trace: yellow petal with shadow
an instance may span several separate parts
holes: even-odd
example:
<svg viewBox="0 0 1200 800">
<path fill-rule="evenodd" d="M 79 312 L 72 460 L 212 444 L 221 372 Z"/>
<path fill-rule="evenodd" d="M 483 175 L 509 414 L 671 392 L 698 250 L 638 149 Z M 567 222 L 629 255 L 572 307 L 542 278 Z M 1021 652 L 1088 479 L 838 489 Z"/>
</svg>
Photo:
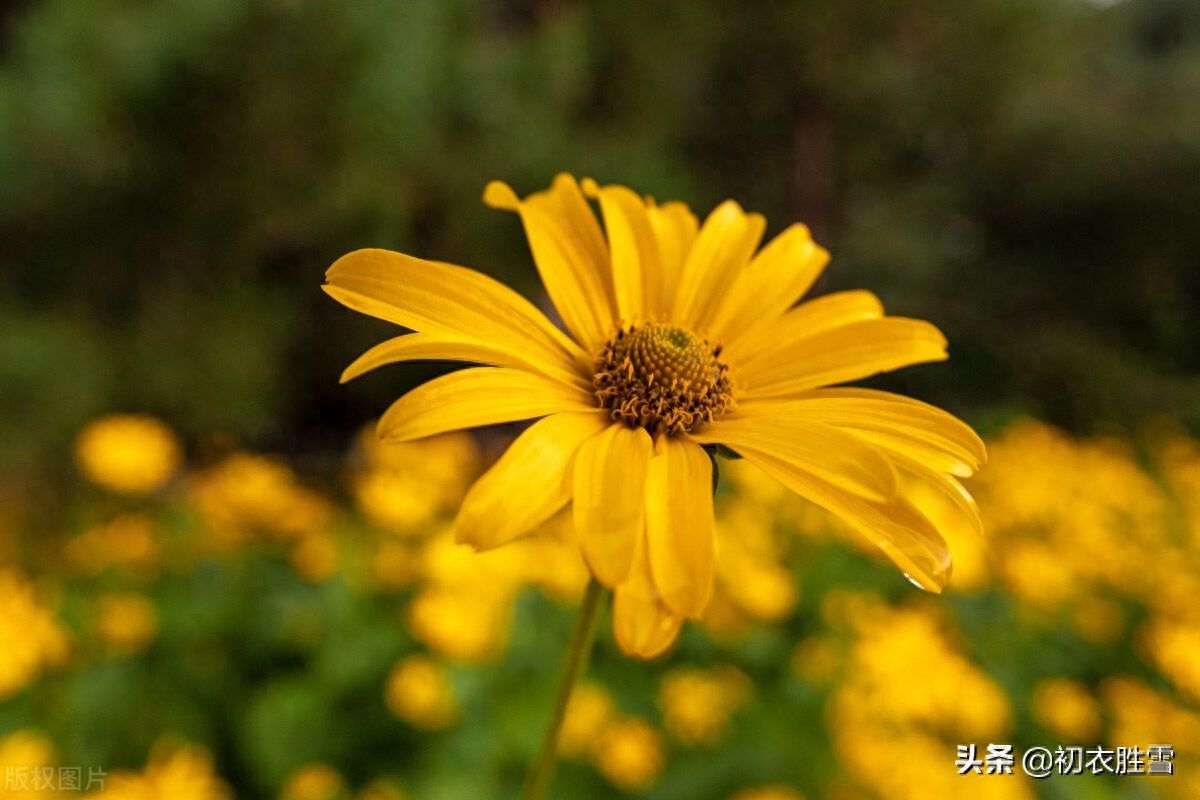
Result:
<svg viewBox="0 0 1200 800">
<path fill-rule="evenodd" d="M 571 385 L 586 389 L 591 383 L 574 364 L 565 358 L 557 362 L 537 358 L 537 353 L 521 353 L 491 344 L 444 333 L 412 333 L 387 340 L 373 347 L 357 359 L 343 371 L 340 381 L 344 383 L 381 366 L 394 363 L 421 360 L 461 361 L 534 371 Z"/>
<path fill-rule="evenodd" d="M 573 493 L 572 464 L 582 443 L 603 432 L 611 424 L 605 411 L 587 412 L 554 414 L 538 421 L 516 438 L 496 463 L 478 479 L 465 496 L 456 520 L 456 540 L 480 550 L 492 549 L 530 532 L 549 519 L 569 501 Z"/>
<path fill-rule="evenodd" d="M 627 324 L 646 321 L 649 309 L 661 308 L 662 287 L 661 283 L 662 271 L 659 245 L 642 199 L 628 188 L 621 186 L 599 186 L 592 179 L 585 179 L 583 187 L 586 194 L 599 200 L 611 252 L 613 284 L 615 293 L 618 319 Z"/>
<path fill-rule="evenodd" d="M 986 449 L 983 442 L 968 424 L 938 407 L 896 394 L 877 390 L 853 388 L 824 388 L 811 390 L 785 400 L 746 400 L 739 407 L 739 413 L 776 418 L 793 418 L 822 423 L 850 430 L 875 444 L 904 454 L 936 470 L 966 477 L 978 470 L 986 460 Z"/>
<path fill-rule="evenodd" d="M 726 341 L 742 331 L 748 331 L 777 319 L 808 291 L 829 262 L 829 252 L 814 243 L 806 226 L 797 224 L 791 226 L 768 243 L 737 275 L 726 297 L 722 298 L 711 327 L 712 338 Z"/>
<path fill-rule="evenodd" d="M 873 293 L 863 290 L 850 290 L 829 294 L 804 302 L 780 316 L 761 325 L 742 330 L 730 330 L 726 337 L 725 356 L 731 364 L 749 364 L 759 355 L 824 331 L 861 321 L 884 317 L 884 306 Z"/>
<path fill-rule="evenodd" d="M 895 497 L 885 503 L 873 502 L 841 490 L 797 466 L 753 449 L 743 448 L 738 453 L 789 488 L 837 516 L 873 543 L 898 566 L 908 579 L 920 588 L 939 594 L 949 580 L 951 568 L 951 554 L 944 540 L 931 522 L 903 497 Z"/>
<path fill-rule="evenodd" d="M 696 217 L 685 204 L 674 201 L 658 206 L 650 199 L 646 199 L 646 211 L 659 249 L 661 269 L 658 304 L 653 305 L 653 298 L 648 298 L 646 310 L 649 318 L 656 319 L 663 318 L 671 309 L 684 264 L 697 236 L 699 225 Z"/>
<path fill-rule="evenodd" d="M 715 527 L 712 496 L 712 462 L 700 446 L 685 439 L 663 436 L 657 442 L 657 454 L 650 462 L 646 485 L 646 531 L 652 578 L 662 600 L 673 613 L 695 619 L 700 618 L 711 596 L 713 582 L 715 551 Z"/>
<path fill-rule="evenodd" d="M 591 353 L 609 337 L 614 321 L 613 287 L 610 272 L 609 251 L 599 224 L 574 177 L 559 173 L 549 189 L 531 194 L 522 201 L 507 184 L 493 180 L 485 189 L 484 202 L 493 207 L 517 212 L 521 217 L 537 269 L 548 294 L 568 330 Z"/>
<path fill-rule="evenodd" d="M 652 440 L 646 430 L 615 423 L 580 446 L 574 465 L 574 497 L 573 514 L 582 552 L 591 572 L 599 582 L 611 588 L 626 580 L 633 562 L 635 541 L 644 527 L 644 503 L 647 471 L 653 452 Z"/>
<path fill-rule="evenodd" d="M 529 301 L 505 285 L 476 271 L 440 262 L 428 261 L 381 249 L 363 249 L 347 254 L 334 263 L 326 273 L 325 291 L 348 307 L 422 333 L 441 333 L 492 344 L 549 363 L 559 363 L 565 360 L 587 360 L 586 354 Z"/>
<path fill-rule="evenodd" d="M 876 446 L 848 432 L 842 431 L 833 426 L 792 417 L 777 417 L 755 411 L 753 406 L 743 411 L 739 409 L 735 416 L 701 426 L 689 435 L 692 440 L 702 444 L 723 444 L 738 452 L 747 447 L 792 464 L 840 489 L 870 500 L 885 501 L 896 494 L 896 475 L 892 465 Z"/>
<path fill-rule="evenodd" d="M 643 530 L 636 538 L 634 558 L 628 578 L 615 588 L 612 611 L 614 634 L 620 648 L 625 654 L 646 659 L 657 657 L 667 650 L 677 637 L 684 618 L 672 613 L 663 602 L 655 586 L 650 573 L 646 534 Z"/>
<path fill-rule="evenodd" d="M 388 442 L 409 441 L 449 431 L 534 418 L 562 412 L 596 410 L 595 398 L 591 392 L 526 371 L 499 367 L 474 367 L 447 374 L 419 386 L 400 398 L 385 412 L 377 427 L 379 437 Z"/>
<path fill-rule="evenodd" d="M 744 395 L 747 399 L 766 398 L 785 398 L 813 388 L 857 380 L 876 374 L 919 363 L 946 360 L 946 339 L 936 327 L 925 321 L 895 317 L 862 321 L 823 331 L 793 342 L 771 346 L 747 362 L 736 365 L 736 378 L 744 387 Z"/>
<path fill-rule="evenodd" d="M 746 214 L 736 202 L 726 201 L 716 208 L 705 221 L 686 257 L 672 305 L 671 319 L 689 327 L 698 334 L 704 334 L 713 318 L 722 298 L 753 254 L 765 229 L 765 219 L 759 214 Z"/>
</svg>

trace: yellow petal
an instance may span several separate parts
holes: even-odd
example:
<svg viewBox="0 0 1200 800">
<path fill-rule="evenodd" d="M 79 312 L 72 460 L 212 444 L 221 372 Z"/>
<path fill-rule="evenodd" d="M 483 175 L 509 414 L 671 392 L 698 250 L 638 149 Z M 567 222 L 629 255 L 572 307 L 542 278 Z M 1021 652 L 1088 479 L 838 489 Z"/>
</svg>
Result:
<svg viewBox="0 0 1200 800">
<path fill-rule="evenodd" d="M 841 489 L 870 500 L 885 501 L 896 494 L 896 476 L 892 465 L 876 447 L 851 433 L 842 431 L 833 426 L 798 418 L 756 412 L 754 407 L 748 407 L 746 411 L 739 410 L 736 416 L 704 425 L 691 433 L 690 438 L 702 444 L 723 444 L 744 455 L 744 450 L 749 449 L 760 452 L 804 470 Z"/>
<path fill-rule="evenodd" d="M 986 460 L 986 450 L 983 442 L 969 425 L 939 408 L 901 395 L 869 389 L 840 388 L 812 390 L 784 401 L 744 401 L 739 412 L 773 417 L 794 417 L 850 429 L 873 442 L 921 461 L 931 449 L 937 453 L 926 465 L 936 470 L 966 477 L 975 472 Z"/>
<path fill-rule="evenodd" d="M 327 272 L 323 290 L 352 309 L 425 333 L 448 334 L 512 351 L 552 369 L 575 361 L 586 361 L 587 355 L 527 300 L 508 287 L 480 273 L 445 263 L 426 261 L 386 250 L 364 249 L 342 256 Z"/>
<path fill-rule="evenodd" d="M 694 443 L 672 437 L 661 437 L 658 444 L 658 453 L 650 462 L 646 485 L 646 532 L 652 577 L 661 599 L 672 612 L 695 620 L 701 616 L 711 596 L 713 580 L 715 536 L 712 496 L 712 465 L 708 455 Z"/>
<path fill-rule="evenodd" d="M 607 340 L 614 322 L 608 248 L 598 222 L 574 178 L 560 173 L 549 189 L 530 195 L 522 202 L 509 186 L 497 181 L 490 183 L 485 190 L 484 201 L 492 207 L 518 212 L 523 222 L 534 260 L 546 290 L 568 330 L 590 353 Z"/>
<path fill-rule="evenodd" d="M 632 428 L 619 423 L 610 425 L 606 431 L 590 439 L 579 448 L 574 467 L 574 518 L 581 549 L 592 574 L 605 586 L 614 587 L 626 578 L 632 564 L 635 542 L 644 525 L 644 501 L 647 471 L 653 448 L 649 434 L 643 428 Z"/>
<path fill-rule="evenodd" d="M 554 364 L 526 357 L 515 351 L 445 333 L 412 333 L 390 339 L 370 349 L 343 371 L 340 381 L 344 383 L 378 367 L 393 363 L 418 360 L 434 360 L 463 361 L 535 371 L 568 384 L 586 388 L 590 384 L 581 373 L 568 364 Z"/>
<path fill-rule="evenodd" d="M 698 233 L 698 220 L 685 204 L 672 201 L 657 207 L 652 200 L 647 199 L 647 213 L 657 242 L 661 260 L 660 285 L 660 295 L 657 307 L 647 303 L 647 314 L 655 318 L 665 315 L 670 311 L 686 258 L 692 247 Z"/>
<path fill-rule="evenodd" d="M 464 499 L 456 520 L 456 540 L 480 550 L 493 549 L 533 530 L 552 516 L 570 500 L 573 492 L 570 466 L 580 446 L 589 439 L 603 432 L 610 424 L 606 411 L 598 410 L 591 412 L 554 414 L 536 422 L 515 440 L 496 463 L 475 482 Z"/>
<path fill-rule="evenodd" d="M 723 299 L 712 324 L 712 334 L 715 338 L 729 340 L 736 334 L 767 324 L 778 318 L 811 287 L 829 261 L 829 252 L 814 243 L 807 228 L 802 225 L 793 225 L 767 244 L 738 275 L 727 296 Z"/>
<path fill-rule="evenodd" d="M 647 318 L 648 309 L 658 310 L 661 305 L 661 286 L 662 268 L 658 242 L 643 202 L 635 193 L 623 186 L 600 187 L 590 179 L 585 179 L 583 186 L 585 193 L 599 200 L 604 219 L 612 261 L 612 272 L 618 319 L 626 324 L 643 321 Z"/>
<path fill-rule="evenodd" d="M 716 208 L 705 221 L 685 261 L 673 302 L 671 318 L 690 327 L 697 332 L 705 331 L 726 291 L 753 254 L 765 228 L 765 220 L 760 214 L 746 214 L 736 202 L 726 201 Z"/>
<path fill-rule="evenodd" d="M 946 340 L 937 328 L 925 321 L 894 317 L 886 317 L 851 324 L 827 330 L 794 342 L 773 347 L 748 363 L 737 366 L 736 379 L 743 383 L 746 398 L 783 398 L 812 388 L 856 380 L 917 363 L 946 359 Z"/>
<path fill-rule="evenodd" d="M 893 451 L 889 454 L 897 464 L 949 500 L 959 511 L 970 527 L 980 536 L 984 535 L 984 525 L 980 511 L 974 499 L 962 484 L 954 477 L 937 471 L 910 457 L 905 454 Z"/>
<path fill-rule="evenodd" d="M 637 538 L 633 562 L 628 579 L 615 588 L 613 604 L 613 631 L 619 646 L 625 654 L 646 659 L 654 658 L 667 650 L 677 637 L 684 618 L 672 613 L 662 602 L 651 578 L 645 532 L 640 532 Z"/>
<path fill-rule="evenodd" d="M 916 586 L 938 594 L 950 579 L 951 555 L 947 545 L 931 522 L 904 498 L 896 497 L 885 503 L 875 503 L 838 489 L 804 470 L 761 452 L 745 449 L 738 452 L 789 488 L 836 515 L 881 549 Z"/>
<path fill-rule="evenodd" d="M 884 308 L 878 298 L 870 292 L 861 289 L 828 294 L 803 303 L 783 315 L 760 326 L 752 326 L 742 331 L 732 329 L 728 331 L 724 351 L 729 363 L 748 364 L 758 355 L 823 331 L 866 320 L 881 318 L 884 314 Z"/>
<path fill-rule="evenodd" d="M 449 431 L 534 418 L 562 412 L 596 410 L 595 398 L 591 392 L 531 373 L 507 368 L 479 367 L 457 371 L 429 381 L 404 395 L 387 410 L 377 426 L 380 438 L 389 442 L 409 441 Z"/>
</svg>

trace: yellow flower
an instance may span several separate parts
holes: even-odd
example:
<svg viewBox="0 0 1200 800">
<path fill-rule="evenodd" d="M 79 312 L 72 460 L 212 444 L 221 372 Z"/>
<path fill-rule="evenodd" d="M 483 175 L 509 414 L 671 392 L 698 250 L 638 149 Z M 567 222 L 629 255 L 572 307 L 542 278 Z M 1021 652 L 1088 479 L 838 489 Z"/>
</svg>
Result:
<svg viewBox="0 0 1200 800">
<path fill-rule="evenodd" d="M 47 800 L 77 793 L 72 789 L 85 788 L 86 770 L 78 783 L 85 785 L 77 786 L 72 782 L 60 787 L 53 744 L 41 734 L 32 730 L 19 730 L 0 738 L 0 766 L 4 767 L 5 777 L 5 800 Z M 58 788 L 66 790 L 61 793 Z"/>
<path fill-rule="evenodd" d="M 719 741 L 732 715 L 745 700 L 750 684 L 749 679 L 734 667 L 725 665 L 708 672 L 693 668 L 683 668 L 672 671 L 665 676 L 659 693 L 658 704 L 663 713 L 665 728 L 684 746 L 702 745 L 715 746 Z"/>
<path fill-rule="evenodd" d="M 116 653 L 122 655 L 131 655 L 140 650 L 153 636 L 157 628 L 157 612 L 149 600 L 139 594 L 113 594 L 100 597 L 95 618 L 95 634 Z"/>
<path fill-rule="evenodd" d="M 407 795 L 399 786 L 389 779 L 381 778 L 373 781 L 359 791 L 356 795 L 356 800 L 406 800 Z"/>
<path fill-rule="evenodd" d="M 385 689 L 385 700 L 390 710 L 398 717 L 419 728 L 430 730 L 438 730 L 451 726 L 459 713 L 445 667 L 425 656 L 413 655 L 397 663 L 388 677 Z"/>
<path fill-rule="evenodd" d="M 346 795 L 346 786 L 340 774 L 328 764 L 315 763 L 303 766 L 290 776 L 280 793 L 280 800 L 336 800 Z"/>
<path fill-rule="evenodd" d="M 150 492 L 160 487 L 178 468 L 182 459 L 180 445 L 173 432 L 159 420 L 143 415 L 110 415 L 89 423 L 78 436 L 75 453 L 78 466 L 86 478 L 99 486 L 122 493 L 141 494 Z"/>
<path fill-rule="evenodd" d="M 804 800 L 804 796 L 792 788 L 780 785 L 767 786 L 745 789 L 737 793 L 731 800 Z"/>
<path fill-rule="evenodd" d="M 62 663 L 67 655 L 67 639 L 64 631 L 52 613 L 38 602 L 31 585 L 16 573 L 0 571 L 0 653 L 4 654 L 0 659 L 0 699 L 23 688 L 35 679 L 44 668 Z"/>
<path fill-rule="evenodd" d="M 559 735 L 558 748 L 560 754 L 572 758 L 578 758 L 596 746 L 597 742 L 596 733 L 609 723 L 615 715 L 615 707 L 611 695 L 601 685 L 590 683 L 582 683 L 572 692 Z"/>
<path fill-rule="evenodd" d="M 325 529 L 332 515 L 332 508 L 324 497 L 300 484 L 291 468 L 284 462 L 263 456 L 236 452 L 197 476 L 190 488 L 190 496 L 197 510 L 208 523 L 220 544 L 230 547 L 244 541 L 252 532 L 262 532 L 283 539 L 295 538 Z"/>
<path fill-rule="evenodd" d="M 601 731 L 595 752 L 596 766 L 607 781 L 621 789 L 632 790 L 647 788 L 655 782 L 664 765 L 664 758 L 661 737 L 652 727 L 636 717 L 627 717 L 611 722 Z"/>
<path fill-rule="evenodd" d="M 323 531 L 305 534 L 297 541 L 290 554 L 290 559 L 295 570 L 301 577 L 313 582 L 321 582 L 330 578 L 336 573 L 338 566 L 338 544 L 333 535 Z"/>
<path fill-rule="evenodd" d="M 88 529 L 67 542 L 64 554 L 72 568 L 85 575 L 96 575 L 111 566 L 125 569 L 139 576 L 150 577 L 158 568 L 161 550 L 161 545 L 153 520 L 141 514 L 124 514 L 116 517 L 101 525 Z"/>
<path fill-rule="evenodd" d="M 86 796 L 92 800 L 158 800 L 165 797 L 174 800 L 230 800 L 232 795 L 228 787 L 213 771 L 212 759 L 200 748 L 164 742 L 155 746 L 145 769 L 142 773 L 120 772 L 107 776 L 103 790 Z"/>
<path fill-rule="evenodd" d="M 945 359 L 945 338 L 924 321 L 884 316 L 879 299 L 861 290 L 833 294 L 793 307 L 821 273 L 829 257 L 801 225 L 791 226 L 759 251 L 765 220 L 730 201 L 718 206 L 702 225 L 682 203 L 657 204 L 626 189 L 558 175 L 551 188 L 522 200 L 506 185 L 493 181 L 484 193 L 485 203 L 520 214 L 543 283 L 566 329 L 565 334 L 522 296 L 479 272 L 382 250 L 360 250 L 344 256 L 327 271 L 325 291 L 349 307 L 415 331 L 373 347 L 344 371 L 344 381 L 387 363 L 429 359 L 483 363 L 433 380 L 397 400 L 378 423 L 378 434 L 386 442 L 403 442 L 458 429 L 539 418 L 468 491 L 455 524 L 459 541 L 485 551 L 527 534 L 571 501 L 581 549 L 594 578 L 614 590 L 613 621 L 618 642 L 626 653 L 652 658 L 670 646 L 685 618 L 701 618 L 711 594 L 714 572 L 712 464 L 702 445 L 725 445 L 791 489 L 836 514 L 881 548 L 918 586 L 938 592 L 949 578 L 950 552 L 935 526 L 900 493 L 898 474 L 910 474 L 950 498 L 977 530 L 978 511 L 956 478 L 972 474 L 985 459 L 983 444 L 968 426 L 937 408 L 887 392 L 829 387 L 908 365 Z M 599 201 L 607 237 L 584 194 Z"/>
<path fill-rule="evenodd" d="M 1069 741 L 1077 742 L 1093 740 L 1099 732 L 1101 724 L 1100 705 L 1082 684 L 1068 679 L 1057 678 L 1041 682 L 1035 687 L 1033 709 L 1035 718 L 1043 727 Z"/>
</svg>

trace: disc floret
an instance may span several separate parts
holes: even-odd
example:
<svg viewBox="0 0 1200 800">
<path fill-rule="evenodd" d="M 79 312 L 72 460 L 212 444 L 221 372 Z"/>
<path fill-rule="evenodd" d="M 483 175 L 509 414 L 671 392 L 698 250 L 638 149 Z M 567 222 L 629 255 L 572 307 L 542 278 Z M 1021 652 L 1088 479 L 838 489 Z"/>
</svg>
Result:
<svg viewBox="0 0 1200 800">
<path fill-rule="evenodd" d="M 694 426 L 718 419 L 733 406 L 733 396 L 726 365 L 720 360 L 721 347 L 715 347 L 685 328 L 665 323 L 648 323 L 621 328 L 605 345 L 596 361 L 593 383 L 599 406 L 610 410 L 613 419 L 657 433 L 680 434 L 691 430 Z"/>
</svg>

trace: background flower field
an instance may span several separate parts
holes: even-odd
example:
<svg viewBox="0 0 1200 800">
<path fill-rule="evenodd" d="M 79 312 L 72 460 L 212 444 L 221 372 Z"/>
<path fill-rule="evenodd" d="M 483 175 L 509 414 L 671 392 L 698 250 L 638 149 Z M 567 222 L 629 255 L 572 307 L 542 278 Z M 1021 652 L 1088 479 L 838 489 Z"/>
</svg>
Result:
<svg viewBox="0 0 1200 800">
<path fill-rule="evenodd" d="M 453 545 L 452 518 L 464 491 L 519 427 L 384 447 L 364 425 L 395 397 L 449 365 L 397 366 L 339 387 L 340 369 L 391 329 L 340 308 L 318 290 L 325 267 L 348 249 L 376 245 L 483 269 L 543 302 L 517 223 L 477 202 L 492 177 L 529 192 L 563 169 L 705 209 L 730 196 L 782 227 L 802 219 L 834 258 L 814 293 L 869 287 L 897 314 L 933 320 L 951 340 L 951 360 L 869 382 L 949 408 L 985 434 L 990 462 L 971 482 L 988 531 L 960 530 L 940 497 L 917 498 L 948 530 L 956 567 L 946 594 L 924 595 L 826 515 L 739 461 L 719 461 L 717 593 L 703 625 L 690 624 L 667 657 L 647 664 L 622 658 L 603 620 L 592 667 L 568 714 L 553 797 L 723 800 L 1017 798 L 1133 800 L 1200 797 L 1200 349 L 1200 94 L 1200 7 L 1189 0 L 761 3 L 733 13 L 725 4 L 468 0 L 406 2 L 41 0 L 0 7 L 0 367 L 0 797 L 380 799 L 514 798 L 535 750 L 586 573 L 565 518 L 516 546 L 481 555 Z M 1173 776 L 1021 776 L 1018 756 L 1032 746 L 1138 747 L 1174 745 Z M 1018 775 L 957 775 L 958 745 L 1013 744 Z"/>
</svg>

